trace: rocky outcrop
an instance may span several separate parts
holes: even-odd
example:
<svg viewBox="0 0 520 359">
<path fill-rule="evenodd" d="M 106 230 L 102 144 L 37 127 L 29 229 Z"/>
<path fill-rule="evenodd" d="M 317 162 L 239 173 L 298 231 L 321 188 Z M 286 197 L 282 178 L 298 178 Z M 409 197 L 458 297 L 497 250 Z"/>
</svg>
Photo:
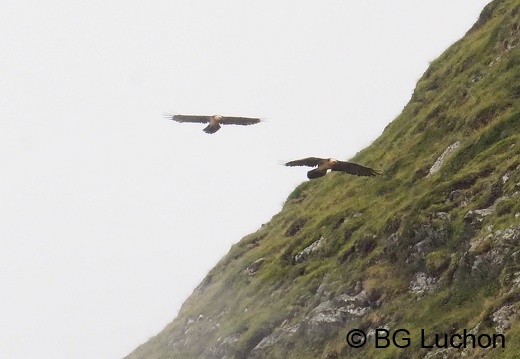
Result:
<svg viewBox="0 0 520 359">
<path fill-rule="evenodd" d="M 352 317 L 360 317 L 370 310 L 367 297 L 365 291 L 362 291 L 355 296 L 344 294 L 323 302 L 317 306 L 305 317 L 300 326 L 309 340 L 320 340 L 329 337 L 346 324 Z"/>
<path fill-rule="evenodd" d="M 300 263 L 304 262 L 310 257 L 318 253 L 322 248 L 324 244 L 324 238 L 320 236 L 320 239 L 314 242 L 302 251 L 296 255 L 295 254 L 294 261 L 296 263 Z"/>
<path fill-rule="evenodd" d="M 240 338 L 240 335 L 235 334 L 218 341 L 217 345 L 210 348 L 205 353 L 205 358 L 210 359 L 232 359 L 236 350 L 236 345 Z"/>
<path fill-rule="evenodd" d="M 518 305 L 506 305 L 495 311 L 492 315 L 492 320 L 495 325 L 495 331 L 500 334 L 505 333 L 511 326 L 511 322 L 517 317 L 518 311 Z"/>
<path fill-rule="evenodd" d="M 494 213 L 499 203 L 506 200 L 517 197 L 520 192 L 515 192 L 509 196 L 503 196 L 496 199 L 489 207 L 482 209 L 471 210 L 467 212 L 467 213 L 464 217 L 465 220 L 470 222 L 473 224 L 477 224 L 483 222 L 486 217 Z"/>
<path fill-rule="evenodd" d="M 260 258 L 247 267 L 245 271 L 246 271 L 247 274 L 252 275 L 258 271 L 262 266 L 265 263 L 266 259 L 264 258 Z"/>
<path fill-rule="evenodd" d="M 512 260 L 515 249 L 520 240 L 520 227 L 512 227 L 502 230 L 498 230 L 484 236 L 476 238 L 470 242 L 470 247 L 466 253 L 470 255 L 471 261 L 471 275 L 478 278 L 485 277 L 489 278 L 498 274 L 506 264 Z"/>
<path fill-rule="evenodd" d="M 443 246 L 447 243 L 449 233 L 446 225 L 439 225 L 432 223 L 423 223 L 413 229 L 413 238 L 412 243 L 415 243 L 409 251 L 408 254 L 407 263 L 410 263 L 424 260 L 428 254 L 434 249 Z M 441 217 L 446 218 L 449 222 L 449 216 L 441 215 Z"/>
<path fill-rule="evenodd" d="M 300 320 L 290 324 L 288 319 L 285 321 L 268 336 L 262 339 L 252 351 L 249 358 L 259 359 L 268 357 L 265 352 L 272 346 L 280 342 L 286 343 L 290 342 L 290 338 L 294 336 L 304 337 L 306 341 L 313 342 L 320 341 L 332 337 L 348 323 L 351 319 L 360 317 L 366 314 L 370 309 L 367 297 L 364 290 L 354 296 L 343 294 L 321 302 Z"/>
<path fill-rule="evenodd" d="M 427 293 L 433 292 L 437 287 L 437 279 L 434 277 L 429 277 L 425 272 L 420 272 L 415 274 L 409 286 L 409 291 L 414 294 L 421 296 Z"/>
<path fill-rule="evenodd" d="M 448 156 L 452 153 L 460 146 L 460 142 L 458 141 L 457 141 L 446 148 L 444 152 L 441 155 L 435 162 L 429 170 L 429 172 L 428 176 L 432 175 L 438 172 L 440 169 L 442 165 Z"/>
</svg>

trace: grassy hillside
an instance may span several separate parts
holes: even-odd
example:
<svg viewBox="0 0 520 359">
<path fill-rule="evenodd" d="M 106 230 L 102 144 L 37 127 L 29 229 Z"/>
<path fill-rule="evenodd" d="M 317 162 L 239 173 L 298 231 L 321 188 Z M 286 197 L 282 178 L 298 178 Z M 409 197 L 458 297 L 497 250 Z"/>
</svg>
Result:
<svg viewBox="0 0 520 359">
<path fill-rule="evenodd" d="M 242 239 L 212 270 L 184 304 L 177 318 L 160 333 L 138 348 L 126 358 L 236 358 L 362 358 L 471 357 L 520 357 L 520 322 L 516 319 L 520 303 L 520 75 L 520 0 L 496 0 L 487 5 L 477 22 L 464 37 L 433 62 L 417 84 L 410 102 L 374 143 L 356 155 L 353 160 L 385 171 L 381 177 L 363 178 L 333 173 L 321 179 L 303 182 L 287 199 L 281 212 L 256 232 Z M 459 338 L 447 348 L 435 347 L 435 332 L 444 335 L 462 334 L 466 330 L 476 336 L 503 334 L 496 348 L 481 348 L 486 344 L 456 348 Z M 386 348 L 376 348 L 375 331 L 378 327 L 390 330 L 407 329 L 411 344 L 403 349 L 393 343 Z M 358 328 L 369 334 L 368 342 L 361 348 L 352 348 L 345 339 L 349 331 Z M 407 342 L 400 334 L 395 340 L 402 346 Z M 421 345 L 421 328 L 426 332 L 425 345 Z"/>
</svg>

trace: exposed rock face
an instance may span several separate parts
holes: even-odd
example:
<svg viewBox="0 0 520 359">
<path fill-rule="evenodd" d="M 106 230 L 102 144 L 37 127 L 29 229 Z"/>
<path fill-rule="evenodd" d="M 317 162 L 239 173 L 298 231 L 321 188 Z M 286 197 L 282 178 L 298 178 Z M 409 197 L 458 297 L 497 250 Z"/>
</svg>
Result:
<svg viewBox="0 0 520 359">
<path fill-rule="evenodd" d="M 432 277 L 428 277 L 426 273 L 420 272 L 415 275 L 411 282 L 409 287 L 410 292 L 415 294 L 422 295 L 431 292 L 435 290 L 437 286 L 437 282 L 436 278 Z"/>
<path fill-rule="evenodd" d="M 498 230 L 480 238 L 475 238 L 470 244 L 470 249 L 465 253 L 472 254 L 474 258 L 471 268 L 471 275 L 478 277 L 489 277 L 495 275 L 500 272 L 506 263 L 511 261 L 513 252 L 514 245 L 520 241 L 520 227 L 513 227 L 502 230 Z"/>
<path fill-rule="evenodd" d="M 184 325 L 177 331 L 171 335 L 166 346 L 172 350 L 182 350 L 185 348 L 199 347 L 204 348 L 203 339 L 218 331 L 220 324 L 219 326 L 218 320 L 224 317 L 225 313 L 220 313 L 216 319 L 214 320 L 201 314 L 196 318 L 188 318 Z"/>
<path fill-rule="evenodd" d="M 511 327 L 511 323 L 517 316 L 518 308 L 517 310 L 517 305 L 508 305 L 502 307 L 492 314 L 492 320 L 495 325 L 495 329 L 497 333 L 502 334 Z"/>
<path fill-rule="evenodd" d="M 464 219 L 467 220 L 471 221 L 474 223 L 478 222 L 482 222 L 484 219 L 484 217 L 488 216 L 494 212 L 496 206 L 492 206 L 484 209 L 471 210 L 465 215 Z"/>
<path fill-rule="evenodd" d="M 454 203 L 462 207 L 463 207 L 467 206 L 468 202 L 469 202 L 470 198 L 469 194 L 465 191 L 461 189 L 458 189 L 451 192 L 450 193 L 446 201 L 446 203 Z"/>
<path fill-rule="evenodd" d="M 353 318 L 361 317 L 367 313 L 370 309 L 365 291 L 362 291 L 354 296 L 343 294 L 328 300 L 323 301 L 314 308 L 301 320 L 290 325 L 285 321 L 268 336 L 261 340 L 251 353 L 250 358 L 265 358 L 269 356 L 265 351 L 270 347 L 280 342 L 285 342 L 295 335 L 300 336 L 304 336 L 310 342 L 320 341 L 335 335 L 339 331 Z"/>
<path fill-rule="evenodd" d="M 303 250 L 303 251 L 297 254 L 294 259 L 295 263 L 301 263 L 305 261 L 311 256 L 319 252 L 322 247 L 324 242 L 324 238 L 322 236 L 320 239 L 314 242 Z"/>
<path fill-rule="evenodd" d="M 251 275 L 255 273 L 259 270 L 266 260 L 265 258 L 260 258 L 254 262 L 249 266 L 246 268 L 246 272 L 250 275 Z"/>
<path fill-rule="evenodd" d="M 283 325 L 275 330 L 272 334 L 262 339 L 258 345 L 254 348 L 251 354 L 253 358 L 263 358 L 264 350 L 281 341 L 286 341 L 296 333 L 297 333 L 300 327 L 300 323 L 291 326 Z"/>
<path fill-rule="evenodd" d="M 441 155 L 435 162 L 429 171 L 429 175 L 433 175 L 439 171 L 442 165 L 448 156 L 457 149 L 460 145 L 460 141 L 457 141 L 446 148 L 446 149 Z"/>
<path fill-rule="evenodd" d="M 220 340 L 218 344 L 212 347 L 206 352 L 205 357 L 209 359 L 232 359 L 236 350 L 236 344 L 239 340 L 240 336 L 236 334 Z"/>
<path fill-rule="evenodd" d="M 320 340 L 329 337 L 345 326 L 346 322 L 354 317 L 363 316 L 366 312 L 370 310 L 365 292 L 363 291 L 355 296 L 351 296 L 344 294 L 327 301 L 321 303 L 309 313 L 302 322 L 300 326 L 304 331 L 305 336 L 311 340 Z"/>
<path fill-rule="evenodd" d="M 443 226 L 434 225 L 433 223 L 424 223 L 413 229 L 413 234 L 415 243 L 409 252 L 407 262 L 410 263 L 424 260 L 428 254 L 434 249 L 446 245 L 448 238 L 448 230 Z M 449 217 L 445 216 L 443 217 L 447 218 Z"/>
<path fill-rule="evenodd" d="M 505 196 L 497 198 L 493 203 L 493 204 L 486 208 L 482 209 L 470 210 L 464 217 L 464 219 L 473 223 L 474 224 L 483 222 L 485 218 L 493 213 L 496 209 L 498 204 L 503 201 L 508 199 L 517 197 L 519 192 L 515 192 L 510 196 Z"/>
<path fill-rule="evenodd" d="M 450 221 L 451 219 L 451 215 L 449 213 L 443 212 L 438 212 L 435 214 L 436 218 L 446 221 Z"/>
</svg>

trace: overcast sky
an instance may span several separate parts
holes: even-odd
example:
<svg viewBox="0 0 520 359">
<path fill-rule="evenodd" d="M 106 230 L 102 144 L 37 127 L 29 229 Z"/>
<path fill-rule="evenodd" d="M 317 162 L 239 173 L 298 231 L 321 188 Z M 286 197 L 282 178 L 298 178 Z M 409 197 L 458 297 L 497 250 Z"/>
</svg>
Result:
<svg viewBox="0 0 520 359">
<path fill-rule="evenodd" d="M 348 158 L 371 143 L 407 104 L 416 82 L 433 59 L 467 32 L 488 0 L 386 0 L 262 1 L 232 0 L 214 1 L 0 0 L 0 357 L 12 359 L 106 359 L 123 357 L 171 322 L 185 299 L 234 242 L 259 228 L 281 209 L 281 205 L 294 187 L 306 179 L 306 168 L 284 168 L 280 162 L 310 156 Z M 181 124 L 163 119 L 163 112 L 260 116 L 267 121 L 249 127 L 227 126 L 212 136 L 202 132 L 202 124 Z"/>
</svg>

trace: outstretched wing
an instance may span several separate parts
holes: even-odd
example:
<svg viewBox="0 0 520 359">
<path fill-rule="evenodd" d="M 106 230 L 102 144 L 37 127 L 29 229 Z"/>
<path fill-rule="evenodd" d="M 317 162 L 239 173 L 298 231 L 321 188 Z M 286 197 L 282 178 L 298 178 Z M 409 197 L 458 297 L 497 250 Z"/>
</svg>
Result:
<svg viewBox="0 0 520 359">
<path fill-rule="evenodd" d="M 221 120 L 220 121 L 221 124 L 230 125 L 243 125 L 245 126 L 259 123 L 262 120 L 259 118 L 237 117 L 233 117 L 223 116 Z"/>
<path fill-rule="evenodd" d="M 306 166 L 313 167 L 317 166 L 326 159 L 314 157 L 309 157 L 307 158 L 291 161 L 286 163 L 285 166 Z"/>
<path fill-rule="evenodd" d="M 351 162 L 337 161 L 331 168 L 332 171 L 340 171 L 359 176 L 375 176 L 380 174 L 379 172 L 371 168 L 354 163 Z"/>
<path fill-rule="evenodd" d="M 165 116 L 170 119 L 177 122 L 184 123 L 209 123 L 210 121 L 210 117 L 212 116 L 196 115 L 168 115 L 166 114 Z"/>
</svg>

